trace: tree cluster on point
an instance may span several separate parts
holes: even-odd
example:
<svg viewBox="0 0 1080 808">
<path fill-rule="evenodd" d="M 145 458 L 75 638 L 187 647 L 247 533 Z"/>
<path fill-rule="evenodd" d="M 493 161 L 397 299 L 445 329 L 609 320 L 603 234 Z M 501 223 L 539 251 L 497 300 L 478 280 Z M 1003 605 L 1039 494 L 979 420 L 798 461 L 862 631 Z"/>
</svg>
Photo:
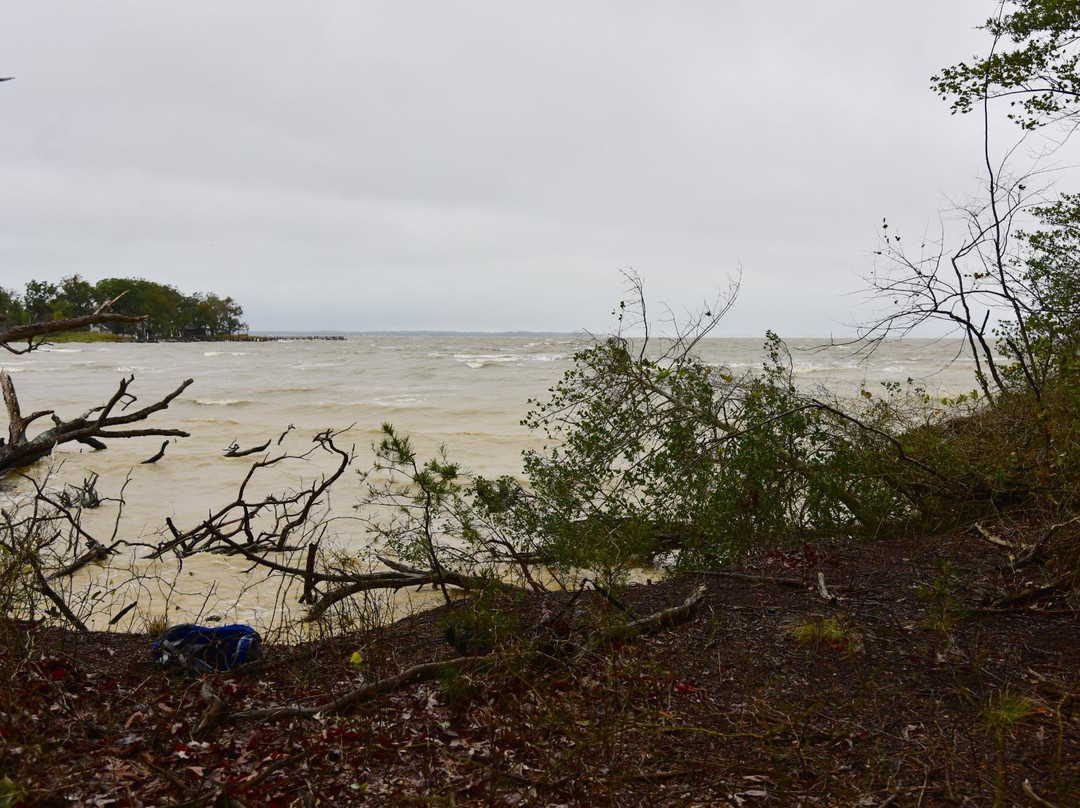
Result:
<svg viewBox="0 0 1080 808">
<path fill-rule="evenodd" d="M 172 286 L 136 278 L 106 278 L 92 284 L 76 273 L 57 282 L 30 280 L 21 294 L 16 290 L 0 288 L 0 328 L 9 328 L 85 316 L 96 310 L 106 301 L 116 301 L 110 309 L 116 314 L 141 318 L 133 322 L 113 322 L 103 326 L 113 333 L 143 339 L 193 339 L 214 338 L 246 331 L 242 308 L 233 298 L 212 293 L 185 294 Z"/>
</svg>

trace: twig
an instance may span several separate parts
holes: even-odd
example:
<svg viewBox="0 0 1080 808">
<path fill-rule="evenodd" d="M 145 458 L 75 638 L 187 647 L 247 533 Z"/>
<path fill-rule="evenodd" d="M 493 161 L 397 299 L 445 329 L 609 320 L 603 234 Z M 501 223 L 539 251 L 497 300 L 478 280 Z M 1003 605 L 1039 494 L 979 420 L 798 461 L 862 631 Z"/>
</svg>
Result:
<svg viewBox="0 0 1080 808">
<path fill-rule="evenodd" d="M 1029 797 L 1035 803 L 1043 808 L 1057 808 L 1056 805 L 1041 797 L 1035 793 L 1028 779 L 1025 779 L 1022 784 L 1022 789 L 1025 795 Z"/>
<path fill-rule="evenodd" d="M 214 727 L 224 719 L 227 715 L 224 703 L 219 697 L 215 695 L 208 682 L 204 681 L 200 688 L 200 698 L 207 706 L 192 734 L 194 740 L 200 741 L 207 737 Z"/>
<path fill-rule="evenodd" d="M 1023 565 L 1029 562 L 1042 551 L 1047 542 L 1054 532 L 1069 523 L 1052 526 L 1043 539 L 1032 544 L 1026 544 L 1014 545 L 999 538 L 990 533 L 980 523 L 976 523 L 972 526 L 984 539 L 990 543 L 1008 550 L 1010 554 L 1010 564 L 1017 565 Z"/>
<path fill-rule="evenodd" d="M 316 585 L 315 578 L 315 568 L 318 546 L 318 541 L 309 545 L 305 570 L 304 583 L 304 589 L 299 601 L 306 604 L 312 603 L 316 600 L 314 594 Z"/>
<path fill-rule="evenodd" d="M 134 601 L 125 607 L 118 613 L 110 619 L 108 625 L 113 626 L 117 624 L 121 619 L 137 606 L 137 601 Z"/>
<path fill-rule="evenodd" d="M 1031 668 L 1027 668 L 1027 673 L 1037 680 L 1044 689 L 1053 691 L 1055 695 L 1059 696 L 1066 700 L 1080 700 L 1080 693 L 1072 692 L 1058 682 L 1053 681 Z"/>
<path fill-rule="evenodd" d="M 162 776 L 185 796 L 191 794 L 191 789 L 177 778 L 173 773 L 163 766 L 156 764 L 151 760 L 148 759 L 144 761 L 148 767 Z M 207 796 L 201 796 L 179 803 L 173 803 L 169 808 L 179 808 L 182 806 L 197 805 L 205 801 L 212 794 Z"/>
<path fill-rule="evenodd" d="M 997 537 L 990 533 L 979 523 L 975 523 L 973 526 L 976 531 L 987 541 L 993 544 L 1004 548 L 1010 551 L 1015 551 L 1013 545 Z"/>
<path fill-rule="evenodd" d="M 963 606 L 963 612 L 971 614 L 1007 615 L 1024 615 L 1049 617 L 1056 616 L 1075 616 L 1080 614 L 1080 610 L 1063 608 L 1064 609 L 1043 609 L 1033 606 L 995 607 Z"/>
<path fill-rule="evenodd" d="M 258 709 L 238 712 L 231 715 L 231 720 L 260 720 L 293 717 L 311 718 L 317 715 L 340 712 L 383 693 L 394 691 L 405 685 L 433 678 L 446 671 L 477 663 L 476 657 L 461 656 L 442 661 L 421 663 L 392 676 L 370 683 L 322 705 L 312 706 L 293 705 Z M 705 596 L 705 587 L 701 584 L 681 605 L 621 626 L 617 626 L 593 636 L 572 659 L 578 660 L 587 652 L 608 643 L 645 633 L 664 626 L 674 626 L 690 618 Z"/>
<path fill-rule="evenodd" d="M 593 579 L 588 579 L 587 582 L 590 585 L 610 603 L 629 617 L 632 618 L 634 617 L 632 610 L 620 601 L 606 588 L 601 585 Z"/>
<path fill-rule="evenodd" d="M 1078 577 L 1080 577 L 1080 568 L 1064 573 L 1047 584 L 1035 587 L 1027 590 L 1002 597 L 993 602 L 992 607 L 1005 607 L 1030 601 L 1042 596 L 1051 594 L 1074 586 Z"/>
<path fill-rule="evenodd" d="M 806 580 L 791 578 L 782 578 L 753 574 L 723 571 L 701 570 L 695 570 L 687 573 L 689 575 L 696 575 L 714 577 L 719 577 L 750 581 L 756 583 L 763 583 L 800 588 L 805 588 L 807 584 Z"/>
<path fill-rule="evenodd" d="M 299 717 L 310 718 L 319 714 L 336 713 L 383 693 L 393 691 L 406 684 L 433 678 L 443 671 L 458 668 L 470 663 L 475 663 L 475 658 L 457 657 L 446 661 L 423 663 L 409 668 L 397 674 L 363 686 L 323 705 L 306 707 L 298 705 L 275 707 L 244 711 L 232 714 L 232 720 L 259 720 L 290 717 Z"/>
<path fill-rule="evenodd" d="M 478 753 L 470 757 L 466 756 L 447 755 L 452 759 L 483 766 L 490 768 L 494 774 L 499 777 L 507 779 L 517 784 L 534 787 L 538 785 L 538 781 L 528 777 L 499 767 L 489 755 L 482 754 Z"/>
<path fill-rule="evenodd" d="M 659 782 L 686 777 L 698 776 L 703 772 L 701 767 L 687 767 L 662 771 L 644 772 L 629 774 L 619 777 L 619 782 L 626 783 L 642 782 L 647 783 Z"/>
<path fill-rule="evenodd" d="M 300 761 L 311 754 L 316 747 L 313 746 L 287 757 L 275 761 L 251 780 L 244 783 L 246 788 L 250 789 L 262 782 L 275 772 Z"/>
<path fill-rule="evenodd" d="M 54 591 L 49 585 L 46 579 L 40 570 L 35 564 L 34 571 L 38 579 L 38 585 L 41 591 L 56 607 L 65 618 L 81 632 L 87 632 L 88 628 L 85 624 L 70 608 L 61 596 Z"/>
</svg>

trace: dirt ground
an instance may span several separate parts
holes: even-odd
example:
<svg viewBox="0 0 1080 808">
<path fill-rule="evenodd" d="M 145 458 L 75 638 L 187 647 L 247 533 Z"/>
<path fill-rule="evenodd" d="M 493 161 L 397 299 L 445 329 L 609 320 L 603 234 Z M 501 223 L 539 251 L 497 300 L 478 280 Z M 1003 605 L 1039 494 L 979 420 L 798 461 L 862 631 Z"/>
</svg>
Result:
<svg viewBox="0 0 1080 808">
<path fill-rule="evenodd" d="M 6 685 L 0 697 L 0 806 L 241 806 L 444 805 L 467 806 L 809 806 L 1080 805 L 1080 604 L 1050 565 L 1022 562 L 973 531 L 931 539 L 837 544 L 762 554 L 735 568 L 630 587 L 618 596 L 625 611 L 597 592 L 538 594 L 496 602 L 497 646 L 492 652 L 394 686 L 341 710 L 257 719 L 243 712 L 281 706 L 314 707 L 423 663 L 459 657 L 443 635 L 468 615 L 468 603 L 428 612 L 374 631 L 296 646 L 267 646 L 263 663 L 238 675 L 169 673 L 153 665 L 150 636 L 70 632 L 21 624 L 4 626 L 0 666 Z M 681 603 L 701 585 L 705 596 L 688 621 L 587 648 L 600 631 Z M 994 528 L 1018 547 L 1030 525 Z"/>
</svg>

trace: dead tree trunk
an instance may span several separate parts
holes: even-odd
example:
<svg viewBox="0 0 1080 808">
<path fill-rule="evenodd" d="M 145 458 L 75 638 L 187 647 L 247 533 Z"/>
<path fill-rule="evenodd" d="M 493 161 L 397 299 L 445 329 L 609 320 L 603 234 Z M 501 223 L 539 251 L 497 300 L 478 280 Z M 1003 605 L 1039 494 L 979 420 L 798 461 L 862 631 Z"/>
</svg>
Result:
<svg viewBox="0 0 1080 808">
<path fill-rule="evenodd" d="M 51 410 L 38 411 L 23 417 L 11 376 L 5 371 L 0 371 L 0 384 L 9 422 L 7 441 L 0 441 L 0 475 L 8 471 L 28 465 L 51 453 L 56 446 L 71 442 L 79 442 L 97 449 L 105 448 L 104 439 L 150 436 L 188 437 L 189 433 L 181 430 L 157 428 L 121 429 L 115 428 L 144 421 L 156 412 L 163 410 L 194 381 L 190 378 L 165 397 L 145 407 L 129 412 L 123 411 L 138 399 L 128 391 L 134 376 L 121 380 L 117 390 L 106 404 L 96 407 L 73 419 L 64 421 Z M 51 418 L 53 426 L 32 437 L 28 436 L 28 428 L 34 421 L 47 416 Z"/>
<path fill-rule="evenodd" d="M 189 437 L 189 433 L 175 429 L 114 429 L 146 420 L 150 415 L 166 408 L 193 381 L 189 378 L 170 394 L 148 406 L 131 412 L 126 411 L 138 399 L 127 390 L 134 376 L 122 380 L 116 392 L 106 404 L 94 408 L 76 418 L 64 422 L 53 410 L 42 410 L 23 416 L 12 379 L 5 371 L 0 371 L 0 386 L 9 422 L 7 439 L 0 438 L 0 476 L 11 470 L 26 466 L 49 454 L 56 446 L 71 442 L 78 442 L 98 450 L 105 449 L 104 439 L 149 436 Z M 114 322 L 139 322 L 146 317 L 116 314 L 108 310 L 118 301 L 119 297 L 107 301 L 89 315 L 9 328 L 0 332 L 0 347 L 14 354 L 26 354 L 44 343 L 50 335 L 98 324 Z M 32 437 L 26 433 L 33 422 L 46 416 L 51 418 L 53 426 Z M 25 347 L 15 348 L 13 344 L 25 342 Z M 113 414 L 118 409 L 121 414 Z"/>
</svg>

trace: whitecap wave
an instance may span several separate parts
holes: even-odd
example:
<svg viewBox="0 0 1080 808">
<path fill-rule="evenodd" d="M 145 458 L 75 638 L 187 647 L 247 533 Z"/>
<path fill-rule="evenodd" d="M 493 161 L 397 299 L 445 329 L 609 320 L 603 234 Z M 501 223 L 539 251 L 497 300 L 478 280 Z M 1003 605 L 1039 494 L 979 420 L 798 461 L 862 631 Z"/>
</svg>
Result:
<svg viewBox="0 0 1080 808">
<path fill-rule="evenodd" d="M 289 368 L 304 371 L 316 369 L 339 367 L 344 364 L 341 362 L 301 362 L 288 365 Z"/>
<path fill-rule="evenodd" d="M 253 403 L 249 400 L 245 399 L 202 399 L 196 398 L 189 400 L 194 404 L 202 406 L 230 406 L 248 404 Z"/>
<path fill-rule="evenodd" d="M 552 354 L 537 354 L 529 358 L 531 361 L 546 362 L 551 362 L 564 361 L 570 358 L 567 354 L 561 353 L 556 353 Z"/>
<path fill-rule="evenodd" d="M 857 362 L 813 363 L 811 362 L 798 362 L 793 364 L 793 370 L 797 373 L 831 373 L 860 370 L 861 365 Z"/>
<path fill-rule="evenodd" d="M 394 398 L 376 398 L 371 402 L 377 406 L 392 408 L 397 407 L 404 408 L 413 407 L 423 404 L 423 399 L 415 397 L 402 396 Z"/>
<path fill-rule="evenodd" d="M 455 354 L 453 358 L 458 362 L 464 364 L 470 368 L 477 369 L 492 365 L 510 364 L 522 361 L 523 357 L 516 355 L 487 355 Z"/>
</svg>

